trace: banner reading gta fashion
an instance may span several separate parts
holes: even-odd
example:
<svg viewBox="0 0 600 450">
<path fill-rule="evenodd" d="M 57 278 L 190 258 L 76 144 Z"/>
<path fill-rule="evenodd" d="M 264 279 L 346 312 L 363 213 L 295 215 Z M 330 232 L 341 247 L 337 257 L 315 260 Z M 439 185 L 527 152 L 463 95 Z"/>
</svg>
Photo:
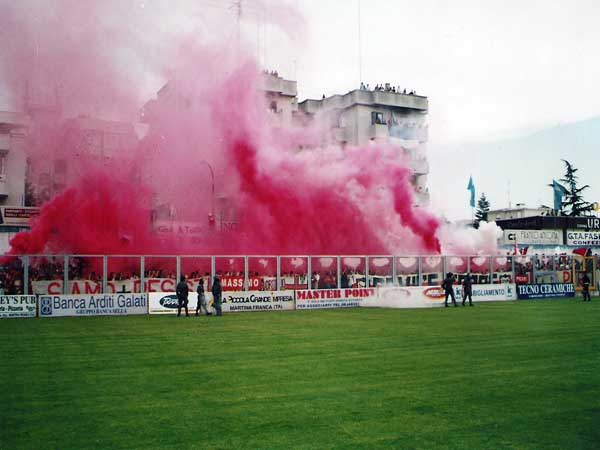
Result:
<svg viewBox="0 0 600 450">
<path fill-rule="evenodd" d="M 596 231 L 590 231 L 590 232 L 574 230 L 567 230 L 567 240 L 566 244 L 569 246 L 600 246 L 600 232 Z"/>
<path fill-rule="evenodd" d="M 25 296 L 23 295 L 4 295 L 0 297 L 0 318 L 27 318 L 36 317 L 37 309 L 37 303 L 36 296 L 32 295 Z"/>
<path fill-rule="evenodd" d="M 296 291 L 296 309 L 317 309 L 330 308 L 353 307 L 358 307 L 364 302 L 377 297 L 377 292 L 376 288 L 354 288 L 350 289 L 334 289 L 312 290 L 300 290 Z"/>
<path fill-rule="evenodd" d="M 575 288 L 573 283 L 545 283 L 543 284 L 525 284 L 517 285 L 517 294 L 519 299 L 537 299 L 546 298 L 569 297 L 575 297 Z"/>
<path fill-rule="evenodd" d="M 259 291 L 237 292 L 224 292 L 222 298 L 222 312 L 228 312 L 259 311 L 284 310 L 294 310 L 294 291 L 289 290 L 287 291 Z"/>
<path fill-rule="evenodd" d="M 40 317 L 83 316 L 110 315 L 136 315 L 147 314 L 148 310 L 148 294 L 135 294 L 124 293 L 118 294 L 78 295 L 66 295 L 40 296 L 39 300 L 40 304 Z"/>
</svg>

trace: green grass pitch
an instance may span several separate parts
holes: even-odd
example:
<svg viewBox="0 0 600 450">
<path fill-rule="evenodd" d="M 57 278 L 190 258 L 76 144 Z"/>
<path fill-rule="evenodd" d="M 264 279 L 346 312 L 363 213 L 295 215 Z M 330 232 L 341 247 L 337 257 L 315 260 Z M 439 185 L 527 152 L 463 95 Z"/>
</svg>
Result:
<svg viewBox="0 0 600 450">
<path fill-rule="evenodd" d="M 471 308 L 412 310 L 360 309 L 231 314 L 223 317 L 177 318 L 173 316 L 95 317 L 44 319 L 12 319 L 0 321 L 0 450 L 135 449 L 472 449 L 600 449 L 600 301 L 594 298 L 591 304 L 572 299 L 484 304 Z"/>
</svg>

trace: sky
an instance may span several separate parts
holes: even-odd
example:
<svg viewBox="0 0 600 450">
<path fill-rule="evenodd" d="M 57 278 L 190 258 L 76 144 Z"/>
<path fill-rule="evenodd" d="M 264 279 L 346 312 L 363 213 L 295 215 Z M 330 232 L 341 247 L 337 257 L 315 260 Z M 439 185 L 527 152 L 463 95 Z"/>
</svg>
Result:
<svg viewBox="0 0 600 450">
<path fill-rule="evenodd" d="M 600 40 L 600 1 L 532 0 L 479 1 L 471 0 L 439 1 L 429 0 L 241 0 L 243 34 L 263 67 L 277 70 L 283 77 L 298 80 L 299 100 L 346 92 L 358 87 L 361 81 L 373 85 L 388 82 L 429 97 L 429 151 L 432 209 L 450 219 L 464 219 L 470 216 L 466 187 L 469 176 L 473 175 L 478 192 L 485 192 L 494 207 L 508 207 L 507 185 L 511 184 L 511 199 L 533 205 L 551 202 L 551 194 L 542 182 L 529 187 L 526 182 L 533 170 L 544 180 L 562 176 L 561 157 L 569 159 L 580 168 L 581 182 L 591 184 L 590 201 L 600 200 L 600 190 L 590 169 L 600 163 L 600 153 L 582 142 L 564 150 L 552 149 L 552 158 L 539 158 L 548 142 L 540 139 L 534 151 L 519 145 L 510 145 L 512 162 L 502 153 L 502 142 L 566 124 L 600 116 L 600 60 L 597 56 L 597 44 Z M 131 28 L 158 18 L 155 36 L 143 36 L 150 45 L 132 74 L 140 89 L 140 103 L 152 97 L 165 81 L 167 74 L 148 71 L 154 57 L 168 47 L 168 37 L 174 30 L 236 39 L 236 9 L 234 0 L 124 0 L 116 16 L 136 14 Z M 125 53 L 124 63 L 130 66 L 131 55 Z M 498 170 L 499 159 L 508 164 Z"/>
<path fill-rule="evenodd" d="M 450 219 L 469 218 L 467 182 L 472 173 L 479 192 L 486 192 L 493 208 L 508 207 L 509 189 L 512 206 L 520 200 L 530 206 L 551 203 L 551 191 L 541 183 L 531 187 L 524 181 L 532 171 L 545 173 L 544 179 L 558 178 L 563 175 L 562 156 L 580 167 L 581 182 L 591 184 L 588 200 L 600 200 L 600 193 L 591 168 L 600 164 L 600 152 L 583 145 L 567 148 L 551 160 L 539 159 L 539 148 L 534 157 L 525 149 L 511 155 L 513 166 L 528 170 L 512 170 L 504 176 L 491 177 L 502 147 L 479 145 L 471 155 L 463 144 L 511 139 L 600 115 L 600 59 L 596 57 L 600 33 L 597 20 L 600 15 L 600 1 L 479 1 L 471 0 L 443 1 L 361 0 L 334 1 L 297 0 L 296 4 L 307 19 L 307 37 L 295 35 L 291 45 L 298 59 L 290 62 L 284 44 L 273 35 L 264 35 L 262 58 L 265 65 L 279 68 L 283 75 L 298 79 L 299 98 L 318 98 L 356 88 L 361 80 L 372 85 L 384 82 L 412 89 L 429 98 L 429 134 L 430 186 L 433 208 Z M 447 192 L 454 198 L 448 201 Z"/>
</svg>

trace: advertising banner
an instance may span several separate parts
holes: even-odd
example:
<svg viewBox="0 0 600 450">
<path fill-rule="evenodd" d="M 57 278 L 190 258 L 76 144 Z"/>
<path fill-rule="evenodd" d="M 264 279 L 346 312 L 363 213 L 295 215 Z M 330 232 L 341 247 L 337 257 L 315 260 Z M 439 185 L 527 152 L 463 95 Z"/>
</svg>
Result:
<svg viewBox="0 0 600 450">
<path fill-rule="evenodd" d="M 504 230 L 503 234 L 502 245 L 513 245 L 516 243 L 526 245 L 563 245 L 563 237 L 562 230 Z"/>
<path fill-rule="evenodd" d="M 517 300 L 516 284 L 506 283 L 504 284 L 478 284 L 472 286 L 472 298 L 474 302 L 499 301 L 508 301 Z M 462 301 L 462 297 L 463 293 L 462 286 L 458 285 L 455 288 L 456 299 Z"/>
<path fill-rule="evenodd" d="M 229 292 L 224 292 L 222 298 L 222 312 L 228 312 L 257 311 L 286 310 L 291 310 L 295 309 L 294 304 L 294 291 L 259 291 L 237 292 L 233 293 Z"/>
<path fill-rule="evenodd" d="M 283 310 L 294 310 L 294 291 L 241 291 L 239 292 L 223 292 L 222 299 L 222 312 L 229 312 L 258 311 Z M 178 301 L 177 296 L 173 293 L 149 293 L 149 310 L 150 314 L 176 313 L 178 308 Z M 188 311 L 191 313 L 195 312 L 197 301 L 197 293 L 190 293 L 188 300 Z M 212 306 L 213 300 L 212 293 L 206 292 L 207 303 L 211 312 L 215 311 Z"/>
<path fill-rule="evenodd" d="M 517 294 L 519 299 L 539 299 L 546 298 L 569 297 L 575 297 L 575 288 L 573 283 L 545 283 L 543 284 L 522 284 L 517 286 Z"/>
<path fill-rule="evenodd" d="M 567 230 L 567 240 L 566 244 L 569 246 L 587 247 L 588 246 L 600 246 L 600 231 L 591 231 Z"/>
<path fill-rule="evenodd" d="M 0 225 L 15 226 L 28 226 L 31 219 L 35 217 L 39 214 L 40 209 L 33 207 L 0 207 Z"/>
<path fill-rule="evenodd" d="M 364 302 L 361 306 L 370 307 L 399 308 L 413 308 L 436 307 L 443 306 L 445 298 L 445 290 L 438 286 L 422 286 L 420 287 L 387 287 L 378 289 L 378 297 Z M 474 302 L 489 301 L 500 301 L 517 300 L 515 284 L 484 284 L 472 286 L 472 298 Z M 456 285 L 454 288 L 455 296 L 457 303 L 462 301 L 462 286 Z M 451 298 L 449 302 L 451 305 Z"/>
<path fill-rule="evenodd" d="M 362 303 L 361 306 L 366 307 L 399 308 L 422 308 L 443 306 L 445 294 L 443 289 L 438 286 L 410 286 L 408 287 L 383 287 L 378 289 L 378 295 L 374 298 L 370 298 Z"/>
<path fill-rule="evenodd" d="M 37 309 L 37 303 L 36 296 L 32 295 L 25 296 L 21 295 L 4 295 L 0 297 L 0 318 L 27 318 L 36 317 Z"/>
<path fill-rule="evenodd" d="M 173 292 L 152 292 L 148 294 L 149 298 L 149 314 L 170 314 L 177 313 L 178 303 L 177 295 Z M 188 297 L 188 310 L 190 313 L 194 313 L 197 305 L 197 293 L 190 290 Z M 208 305 L 212 305 L 213 298 L 211 292 L 205 292 L 205 295 Z M 208 311 L 211 311 L 210 306 Z"/>
<path fill-rule="evenodd" d="M 147 314 L 148 310 L 148 294 L 138 294 L 120 293 L 122 294 L 72 295 L 43 295 L 39 297 L 40 309 L 40 317 L 84 316 L 113 315 L 136 315 Z"/>
<path fill-rule="evenodd" d="M 353 307 L 361 306 L 362 303 L 377 298 L 377 288 L 352 288 L 350 289 L 334 289 L 312 290 L 300 290 L 296 291 L 296 309 L 317 309 L 330 308 Z"/>
</svg>

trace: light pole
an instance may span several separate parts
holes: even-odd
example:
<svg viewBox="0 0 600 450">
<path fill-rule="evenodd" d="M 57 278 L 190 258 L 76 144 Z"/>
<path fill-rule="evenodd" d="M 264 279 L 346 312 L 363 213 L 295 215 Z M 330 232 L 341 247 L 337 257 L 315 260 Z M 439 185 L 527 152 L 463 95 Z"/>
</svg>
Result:
<svg viewBox="0 0 600 450">
<path fill-rule="evenodd" d="M 206 160 L 202 160 L 201 163 L 205 163 L 208 168 L 210 172 L 211 178 L 211 207 L 210 214 L 214 221 L 215 219 L 215 184 L 214 171 L 211 165 Z"/>
</svg>

